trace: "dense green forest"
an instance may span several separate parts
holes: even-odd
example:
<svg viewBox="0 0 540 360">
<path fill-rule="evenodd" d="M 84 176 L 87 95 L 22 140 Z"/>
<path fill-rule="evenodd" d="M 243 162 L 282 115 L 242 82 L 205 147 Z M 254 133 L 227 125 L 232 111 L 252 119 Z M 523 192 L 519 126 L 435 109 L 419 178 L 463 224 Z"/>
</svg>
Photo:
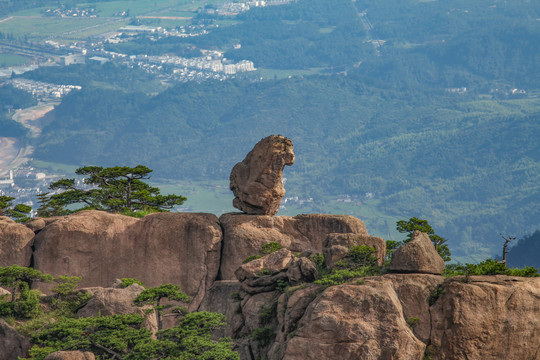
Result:
<svg viewBox="0 0 540 360">
<path fill-rule="evenodd" d="M 509 266 L 514 267 L 532 266 L 536 267 L 540 266 L 540 257 L 537 255 L 540 254 L 540 230 L 538 230 L 533 233 L 525 236 L 521 239 L 512 247 L 510 249 L 507 260 Z"/>
<path fill-rule="evenodd" d="M 183 83 L 166 89 L 149 75 L 114 64 L 43 68 L 23 76 L 39 80 L 83 85 L 83 90 L 68 95 L 54 111 L 54 120 L 44 131 L 35 156 L 42 160 L 83 166 L 93 164 L 103 166 L 149 164 L 161 177 L 199 181 L 226 180 L 232 167 L 263 137 L 279 133 L 292 138 L 297 156 L 296 164 L 286 171 L 288 194 L 315 199 L 303 212 L 327 212 L 327 202 L 343 194 L 358 199 L 349 211 L 365 220 L 372 234 L 385 236 L 395 230 L 391 221 L 377 219 L 376 214 L 397 218 L 418 217 L 428 219 L 441 236 L 448 238 L 455 260 L 477 261 L 500 252 L 500 233 L 530 234 L 540 227 L 540 154 L 537 143 L 540 133 L 539 65 L 540 61 L 540 9 L 533 2 L 492 0 L 442 2 L 349 0 L 312 0 L 253 10 L 238 15 L 233 25 L 220 27 L 203 36 L 155 41 L 156 48 L 166 52 L 215 48 L 225 49 L 227 59 L 250 59 L 261 69 L 311 69 L 315 76 L 294 76 L 282 80 L 262 81 L 258 75 L 221 82 Z M 136 53 L 150 46 L 142 39 L 116 45 L 115 50 Z M 239 42 L 242 48 L 233 50 L 232 45 Z"/>
</svg>

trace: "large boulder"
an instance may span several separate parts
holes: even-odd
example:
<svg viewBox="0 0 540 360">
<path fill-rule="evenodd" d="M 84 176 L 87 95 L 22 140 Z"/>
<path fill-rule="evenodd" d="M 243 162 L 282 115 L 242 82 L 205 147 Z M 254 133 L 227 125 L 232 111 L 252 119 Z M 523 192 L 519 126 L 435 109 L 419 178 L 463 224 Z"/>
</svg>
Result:
<svg viewBox="0 0 540 360">
<path fill-rule="evenodd" d="M 451 279 L 445 283 L 439 297 L 430 310 L 432 318 L 431 341 L 430 351 L 436 359 L 476 359 L 480 360 L 513 359 L 540 359 L 540 278 L 521 278 L 499 275 L 495 276 L 471 276 L 466 283 L 463 278 Z"/>
<path fill-rule="evenodd" d="M 393 272 L 418 273 L 436 274 L 440 275 L 445 267 L 444 261 L 436 250 L 428 235 L 422 232 L 415 230 L 410 241 L 399 248 L 394 254 L 389 266 L 389 270 Z"/>
<path fill-rule="evenodd" d="M 0 360 L 11 360 L 16 359 L 19 357 L 24 357 L 28 356 L 28 350 L 30 349 L 31 345 L 27 338 L 20 334 L 7 323 L 4 319 L 0 318 Z"/>
<path fill-rule="evenodd" d="M 233 168 L 230 177 L 230 187 L 235 197 L 233 201 L 234 207 L 249 214 L 266 215 L 273 215 L 277 213 L 282 199 L 286 193 L 282 181 L 283 169 L 285 165 L 292 165 L 295 159 L 292 141 L 285 137 L 278 135 L 272 135 L 263 139 L 249 152 L 244 160 L 236 164 Z"/>
<path fill-rule="evenodd" d="M 60 275 L 82 276 L 81 287 L 106 286 L 118 278 L 137 278 L 147 286 L 156 286 L 166 283 L 170 283 L 180 286 L 182 290 L 192 298 L 190 309 L 197 309 L 206 291 L 217 277 L 219 267 L 222 235 L 220 225 L 216 216 L 211 214 L 183 213 L 162 213 L 152 214 L 140 219 L 98 211 L 84 211 L 60 219 L 47 226 L 36 235 L 34 258 L 35 268 L 45 273 Z M 47 287 L 40 288 L 46 292 Z"/>
<path fill-rule="evenodd" d="M 92 296 L 88 302 L 81 309 L 77 311 L 77 317 L 107 316 L 121 314 L 138 314 L 144 317 L 150 306 L 141 307 L 135 306 L 133 301 L 145 288 L 138 284 L 133 284 L 125 288 L 112 288 L 94 287 L 81 289 L 82 292 L 90 294 Z M 144 324 L 147 329 L 154 333 L 158 331 L 157 318 L 154 316 L 148 316 Z"/>
<path fill-rule="evenodd" d="M 242 261 L 252 255 L 258 254 L 263 245 L 272 242 L 277 242 L 282 246 L 294 252 L 300 252 L 307 250 L 320 253 L 323 249 L 323 242 L 329 233 L 353 233 L 368 236 L 365 225 L 360 219 L 346 215 L 331 215 L 319 214 L 299 215 L 294 217 L 259 215 L 250 215 L 235 213 L 229 213 L 221 216 L 220 221 L 223 231 L 223 254 L 220 272 L 222 280 L 231 280 L 236 279 L 234 273 L 238 267 L 242 265 Z"/>
<path fill-rule="evenodd" d="M 377 257 L 379 266 L 383 266 L 386 253 L 386 244 L 383 238 L 360 234 L 329 234 L 325 240 L 323 246 L 323 252 L 325 264 L 328 268 L 332 268 L 336 262 L 345 258 L 348 254 L 349 250 L 352 246 L 365 245 L 374 248 L 376 251 L 375 256 Z"/>
<path fill-rule="evenodd" d="M 8 217 L 0 216 L 0 267 L 16 265 L 26 267 L 30 266 L 32 254 L 32 246 L 35 233 L 24 225 L 17 223 Z"/>
<path fill-rule="evenodd" d="M 284 358 L 288 360 L 299 359 L 340 359 L 344 360 L 363 359 L 369 360 L 382 359 L 408 360 L 422 358 L 426 345 L 416 338 L 403 315 L 403 308 L 391 282 L 381 277 L 373 281 L 366 280 L 364 285 L 342 285 L 329 287 L 325 291 L 309 304 L 304 315 L 298 323 L 298 328 L 287 342 Z"/>
</svg>

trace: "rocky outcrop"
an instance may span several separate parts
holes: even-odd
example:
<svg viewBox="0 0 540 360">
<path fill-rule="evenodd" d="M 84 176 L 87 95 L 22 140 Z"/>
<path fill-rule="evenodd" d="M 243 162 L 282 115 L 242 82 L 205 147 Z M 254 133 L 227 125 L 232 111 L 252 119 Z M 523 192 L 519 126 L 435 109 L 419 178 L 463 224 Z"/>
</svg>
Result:
<svg viewBox="0 0 540 360">
<path fill-rule="evenodd" d="M 52 353 L 45 357 L 44 360 L 95 360 L 95 356 L 94 354 L 90 352 L 76 351 L 58 351 L 53 353 Z"/>
<path fill-rule="evenodd" d="M 305 250 L 310 250 L 316 253 L 323 252 L 323 242 L 330 233 L 353 233 L 368 236 L 364 223 L 359 219 L 352 216 L 342 215 L 329 215 L 319 214 L 299 215 L 294 217 L 280 216 L 258 216 L 233 213 L 221 215 L 220 220 L 224 233 L 223 252 L 220 274 L 223 280 L 235 279 L 234 273 L 238 267 L 242 265 L 242 261 L 252 255 L 258 254 L 263 245 L 272 242 L 277 242 L 282 246 L 294 252 L 301 252 Z"/>
<path fill-rule="evenodd" d="M 403 307 L 390 281 L 381 279 L 373 280 L 366 279 L 364 285 L 341 285 L 328 288 L 309 305 L 298 324 L 298 328 L 292 337 L 287 341 L 284 359 L 374 359 L 421 359 L 424 353 L 425 344 L 415 337 L 403 314 Z"/>
<path fill-rule="evenodd" d="M 20 334 L 7 323 L 4 319 L 0 318 L 0 360 L 11 360 L 16 359 L 19 357 L 26 357 L 31 346 L 27 338 Z"/>
<path fill-rule="evenodd" d="M 333 268 L 336 262 L 345 258 L 348 254 L 349 250 L 352 246 L 365 245 L 374 248 L 376 251 L 375 256 L 377 257 L 379 266 L 383 265 L 386 253 L 386 244 L 384 239 L 363 234 L 329 234 L 323 244 L 323 252 L 325 264 L 328 268 Z"/>
<path fill-rule="evenodd" d="M 222 233 L 217 217 L 211 214 L 181 213 L 162 213 L 152 214 L 140 219 L 97 211 L 84 211 L 59 219 L 47 226 L 36 235 L 34 256 L 35 268 L 45 273 L 60 275 L 82 276 L 81 287 L 106 286 L 117 278 L 127 277 L 140 279 L 146 286 L 156 286 L 166 283 L 171 283 L 180 286 L 182 290 L 192 298 L 190 308 L 196 309 L 202 300 L 206 289 L 210 287 L 217 276 L 219 267 Z"/>
<path fill-rule="evenodd" d="M 92 297 L 84 307 L 77 311 L 77 317 L 107 316 L 119 314 L 138 314 L 142 316 L 146 316 L 146 311 L 151 308 L 148 306 L 142 307 L 138 307 L 133 304 L 133 301 L 145 288 L 138 284 L 133 284 L 125 288 L 109 288 L 97 287 L 80 289 L 82 292 L 90 294 Z M 157 332 L 158 328 L 156 316 L 147 316 L 145 320 L 144 326 L 153 333 Z"/>
<path fill-rule="evenodd" d="M 395 272 L 418 273 L 436 274 L 440 275 L 445 268 L 444 261 L 436 250 L 428 235 L 419 231 L 414 231 L 410 242 L 407 243 L 400 247 L 394 254 L 389 266 L 389 270 Z"/>
<path fill-rule="evenodd" d="M 244 160 L 236 164 L 232 170 L 230 177 L 230 187 L 235 197 L 233 201 L 233 206 L 238 209 L 248 214 L 265 215 L 273 215 L 277 213 L 282 199 L 286 193 L 282 181 L 283 169 L 285 165 L 292 165 L 295 159 L 292 141 L 285 137 L 278 135 L 272 135 L 263 139 L 249 152 Z"/>
<path fill-rule="evenodd" d="M 272 291 L 276 288 L 278 281 L 287 281 L 287 269 L 295 262 L 295 257 L 293 253 L 286 249 L 282 249 L 273 253 L 247 263 L 242 265 L 236 270 L 235 275 L 241 283 L 242 289 L 248 293 L 253 294 Z"/>
<path fill-rule="evenodd" d="M 32 253 L 32 246 L 34 235 L 33 231 L 21 224 L 17 223 L 8 217 L 0 216 L 0 267 L 4 267 L 8 266 L 17 265 L 26 267 L 30 265 Z"/>
<path fill-rule="evenodd" d="M 450 279 L 444 284 L 442 293 L 430 310 L 432 318 L 431 344 L 429 350 L 435 359 L 481 359 L 485 360 L 508 359 L 540 359 L 540 278 L 521 278 L 499 275 L 495 276 L 472 276 L 468 279 L 461 278 Z"/>
</svg>

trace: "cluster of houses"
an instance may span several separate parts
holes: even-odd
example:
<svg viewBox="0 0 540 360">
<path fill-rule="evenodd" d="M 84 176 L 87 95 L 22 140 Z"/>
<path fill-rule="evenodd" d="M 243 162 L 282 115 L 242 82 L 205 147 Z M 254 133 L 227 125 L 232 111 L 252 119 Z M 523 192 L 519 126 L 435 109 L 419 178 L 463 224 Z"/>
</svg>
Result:
<svg viewBox="0 0 540 360">
<path fill-rule="evenodd" d="M 75 85 L 61 85 L 48 83 L 37 81 L 21 78 L 17 78 L 7 81 L 16 88 L 27 91 L 33 95 L 39 100 L 52 100 L 61 98 L 69 93 L 74 90 L 79 90 L 83 87 Z"/>
<path fill-rule="evenodd" d="M 97 17 L 95 8 L 80 8 L 76 7 L 70 8 L 64 6 L 54 9 L 47 9 L 42 12 L 46 16 L 52 16 L 65 18 L 70 17 L 88 17 L 93 18 Z"/>
</svg>

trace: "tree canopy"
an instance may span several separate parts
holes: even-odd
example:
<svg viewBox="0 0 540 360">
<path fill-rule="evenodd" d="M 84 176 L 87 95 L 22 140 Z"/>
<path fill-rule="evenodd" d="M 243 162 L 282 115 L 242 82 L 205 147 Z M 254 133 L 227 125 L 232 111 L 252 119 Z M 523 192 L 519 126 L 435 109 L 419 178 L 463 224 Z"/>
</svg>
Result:
<svg viewBox="0 0 540 360">
<path fill-rule="evenodd" d="M 180 195 L 161 195 L 160 190 L 147 184 L 142 180 L 149 180 L 152 170 L 141 164 L 134 167 L 120 166 L 105 168 L 98 166 L 89 166 L 78 168 L 75 174 L 87 176 L 82 182 L 83 188 L 78 188 L 75 179 L 61 179 L 48 186 L 51 190 L 60 192 L 41 199 L 42 203 L 37 214 L 41 216 L 62 215 L 73 212 L 69 206 L 74 205 L 83 205 L 78 210 L 87 209 L 102 210 L 117 213 L 131 213 L 137 211 L 166 211 L 176 205 L 180 205 L 187 199 Z"/>
<path fill-rule="evenodd" d="M 28 216 L 32 209 L 29 205 L 19 204 L 13 206 L 13 201 L 15 198 L 8 196 L 0 195 L 0 216 L 7 216 L 13 219 L 18 222 L 23 222 L 29 219 Z"/>
</svg>

